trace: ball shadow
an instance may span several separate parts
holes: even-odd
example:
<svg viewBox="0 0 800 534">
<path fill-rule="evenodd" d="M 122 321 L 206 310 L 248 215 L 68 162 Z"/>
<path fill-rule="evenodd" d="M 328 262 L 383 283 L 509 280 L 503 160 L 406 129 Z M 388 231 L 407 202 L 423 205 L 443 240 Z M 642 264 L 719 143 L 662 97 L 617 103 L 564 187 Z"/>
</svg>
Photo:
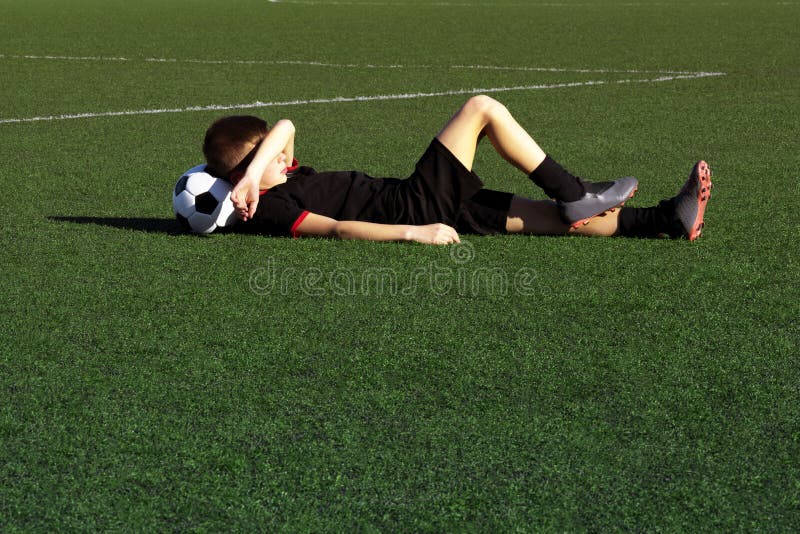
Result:
<svg viewBox="0 0 800 534">
<path fill-rule="evenodd" d="M 155 233 L 162 233 L 170 235 L 186 235 L 177 220 L 173 218 L 148 218 L 126 217 L 97 217 L 75 216 L 48 216 L 47 219 L 56 222 L 66 222 L 82 224 L 92 224 L 101 226 Z"/>
</svg>

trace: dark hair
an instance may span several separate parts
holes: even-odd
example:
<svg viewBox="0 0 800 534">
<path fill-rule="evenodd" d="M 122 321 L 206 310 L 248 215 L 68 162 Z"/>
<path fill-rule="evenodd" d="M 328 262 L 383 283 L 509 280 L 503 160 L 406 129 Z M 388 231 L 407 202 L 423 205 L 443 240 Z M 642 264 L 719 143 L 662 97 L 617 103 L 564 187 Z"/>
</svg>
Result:
<svg viewBox="0 0 800 534">
<path fill-rule="evenodd" d="M 266 121 L 254 116 L 227 116 L 217 120 L 210 126 L 206 132 L 203 145 L 203 151 L 207 165 L 207 170 L 210 174 L 222 178 L 229 179 L 235 171 L 245 171 L 254 155 L 254 150 L 268 133 L 268 125 Z"/>
</svg>

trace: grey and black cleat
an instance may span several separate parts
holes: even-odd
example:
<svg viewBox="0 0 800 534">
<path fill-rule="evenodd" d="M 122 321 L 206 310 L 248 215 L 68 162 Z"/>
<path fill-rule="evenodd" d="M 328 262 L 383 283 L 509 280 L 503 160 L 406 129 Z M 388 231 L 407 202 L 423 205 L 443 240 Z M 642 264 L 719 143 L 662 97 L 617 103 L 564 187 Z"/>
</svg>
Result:
<svg viewBox="0 0 800 534">
<path fill-rule="evenodd" d="M 701 236 L 704 225 L 704 213 L 708 202 L 711 197 L 711 190 L 713 189 L 711 169 L 707 162 L 700 160 L 694 166 L 687 180 L 676 197 L 672 199 L 674 205 L 675 215 L 683 230 L 683 236 L 692 241 Z"/>
<path fill-rule="evenodd" d="M 583 224 L 587 224 L 591 218 L 622 205 L 633 196 L 638 187 L 638 180 L 633 177 L 624 177 L 613 181 L 596 183 L 584 182 L 586 191 L 583 197 L 577 200 L 569 202 L 558 201 L 559 206 L 563 220 L 573 228 L 577 228 Z"/>
</svg>

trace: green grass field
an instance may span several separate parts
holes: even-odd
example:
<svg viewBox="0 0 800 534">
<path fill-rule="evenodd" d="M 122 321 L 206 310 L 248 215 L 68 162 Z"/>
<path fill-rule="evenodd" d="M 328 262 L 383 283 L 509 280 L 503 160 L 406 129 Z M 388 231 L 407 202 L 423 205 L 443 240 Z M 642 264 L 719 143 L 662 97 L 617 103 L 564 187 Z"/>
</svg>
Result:
<svg viewBox="0 0 800 534">
<path fill-rule="evenodd" d="M 0 531 L 606 531 L 796 531 L 800 526 L 800 255 L 796 207 L 800 199 L 800 2 L 669 0 L 455 1 L 390 0 L 333 2 L 46 0 L 0 0 L 0 255 Z M 269 119 L 291 118 L 297 128 L 297 157 L 319 169 L 360 169 L 379 176 L 406 176 L 432 136 L 475 90 L 492 91 L 547 150 L 576 173 L 596 181 L 634 174 L 641 186 L 631 205 L 646 206 L 675 193 L 697 158 L 711 162 L 716 188 L 699 241 L 465 236 L 460 247 L 223 235 L 182 236 L 171 212 L 170 191 L 182 171 L 202 161 L 201 136 L 212 119 L 254 102 L 273 104 L 246 110 Z M 541 199 L 542 194 L 486 146 L 479 153 L 475 168 L 490 187 Z"/>
</svg>

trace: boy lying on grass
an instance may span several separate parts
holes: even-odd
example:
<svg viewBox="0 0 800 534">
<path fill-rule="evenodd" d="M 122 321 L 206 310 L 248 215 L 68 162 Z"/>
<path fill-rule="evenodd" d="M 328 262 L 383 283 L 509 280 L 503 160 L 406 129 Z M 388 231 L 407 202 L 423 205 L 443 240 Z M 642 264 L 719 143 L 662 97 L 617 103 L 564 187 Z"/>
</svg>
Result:
<svg viewBox="0 0 800 534">
<path fill-rule="evenodd" d="M 295 128 L 289 120 L 280 120 L 271 128 L 258 117 L 234 116 L 218 119 L 206 132 L 203 149 L 210 174 L 230 180 L 234 187 L 231 197 L 243 230 L 272 235 L 297 236 L 320 236 L 379 241 L 414 241 L 432 244 L 459 243 L 459 234 L 488 234 L 521 233 L 536 235 L 574 234 L 596 236 L 658 237 L 662 235 L 693 240 L 702 234 L 704 210 L 711 195 L 711 171 L 705 160 L 696 163 L 678 195 L 649 208 L 620 207 L 637 191 L 637 180 L 631 176 L 597 184 L 575 177 L 548 156 L 498 101 L 484 95 L 470 98 L 435 137 L 407 179 L 373 178 L 359 172 L 318 172 L 310 167 L 299 167 L 294 159 Z M 471 170 L 477 145 L 486 136 L 498 154 L 524 173 L 553 200 L 532 200 L 512 194 L 484 188 L 481 179 Z"/>
</svg>

